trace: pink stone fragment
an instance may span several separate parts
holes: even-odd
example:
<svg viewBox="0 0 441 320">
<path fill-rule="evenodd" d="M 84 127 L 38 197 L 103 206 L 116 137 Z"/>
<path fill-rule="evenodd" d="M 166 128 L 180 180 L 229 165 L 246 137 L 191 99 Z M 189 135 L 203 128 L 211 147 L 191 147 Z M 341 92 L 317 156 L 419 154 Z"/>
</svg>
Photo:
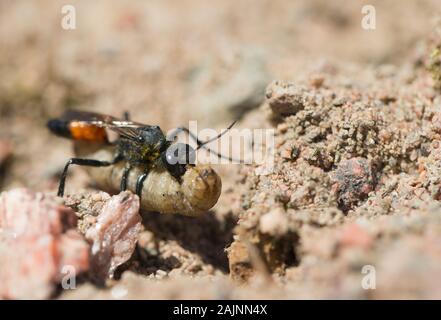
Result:
<svg viewBox="0 0 441 320">
<path fill-rule="evenodd" d="M 88 256 L 89 246 L 82 236 L 75 230 L 76 224 L 76 215 L 72 210 L 58 203 L 56 198 L 24 189 L 15 189 L 8 192 L 3 192 L 0 197 L 0 298 L 13 299 L 40 299 L 49 298 L 53 293 L 57 285 L 63 277 L 62 269 L 66 265 L 73 267 L 76 275 L 89 269 L 89 261 Z"/>
<path fill-rule="evenodd" d="M 107 201 L 97 219 L 96 224 L 88 229 L 86 233 L 86 238 L 92 242 L 91 255 L 91 261 L 92 273 L 100 277 L 113 277 L 116 268 L 125 262 L 130 259 L 135 249 L 139 233 L 141 230 L 141 217 L 139 214 L 139 197 L 129 192 L 123 192 Z"/>
</svg>

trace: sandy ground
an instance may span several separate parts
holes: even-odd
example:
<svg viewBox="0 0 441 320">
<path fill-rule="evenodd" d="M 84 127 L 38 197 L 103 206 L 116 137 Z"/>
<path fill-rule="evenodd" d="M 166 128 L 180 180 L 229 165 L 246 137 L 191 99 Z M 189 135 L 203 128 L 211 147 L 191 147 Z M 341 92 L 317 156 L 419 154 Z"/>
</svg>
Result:
<svg viewBox="0 0 441 320">
<path fill-rule="evenodd" d="M 70 1 L 76 7 L 77 25 L 75 30 L 63 30 L 60 25 L 63 1 L 49 0 L 35 2 L 2 0 L 0 6 L 0 191 L 23 187 L 50 193 L 55 192 L 61 170 L 73 151 L 69 141 L 51 136 L 45 126 L 46 121 L 71 108 L 95 111 L 120 116 L 127 110 L 136 121 L 160 125 L 164 131 L 197 119 L 199 127 L 225 128 L 234 119 L 239 119 L 238 128 L 274 128 L 276 135 L 275 168 L 269 176 L 257 175 L 262 166 L 215 165 L 222 179 L 223 191 L 216 207 L 199 218 L 143 212 L 138 244 L 132 259 L 118 269 L 116 278 L 101 287 L 86 279 L 75 290 L 60 292 L 56 298 L 275 298 L 440 298 L 441 254 L 441 168 L 441 97 L 436 80 L 440 73 L 435 48 L 441 49 L 441 36 L 436 31 L 437 1 L 369 1 L 377 9 L 376 30 L 361 29 L 363 1 L 220 1 L 215 4 L 204 1 Z M 73 168 L 67 187 L 67 194 L 94 194 L 93 182 L 81 168 Z M 376 290 L 363 289 L 362 283 L 372 266 L 376 273 Z"/>
</svg>

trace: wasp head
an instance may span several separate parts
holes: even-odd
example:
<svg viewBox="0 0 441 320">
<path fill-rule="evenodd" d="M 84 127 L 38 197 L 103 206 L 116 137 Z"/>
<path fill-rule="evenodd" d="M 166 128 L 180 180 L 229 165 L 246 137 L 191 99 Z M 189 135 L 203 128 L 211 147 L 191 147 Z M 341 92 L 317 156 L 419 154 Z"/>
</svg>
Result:
<svg viewBox="0 0 441 320">
<path fill-rule="evenodd" d="M 162 161 L 169 172 L 173 176 L 179 180 L 181 176 L 185 173 L 187 165 L 194 165 L 196 158 L 196 152 L 190 145 L 183 143 L 176 143 L 170 145 L 165 152 L 162 153 Z"/>
<path fill-rule="evenodd" d="M 159 126 L 144 126 L 146 127 L 141 127 L 137 129 L 137 136 L 136 141 L 140 144 L 159 150 L 163 149 L 166 144 L 166 138 L 163 133 Z"/>
</svg>

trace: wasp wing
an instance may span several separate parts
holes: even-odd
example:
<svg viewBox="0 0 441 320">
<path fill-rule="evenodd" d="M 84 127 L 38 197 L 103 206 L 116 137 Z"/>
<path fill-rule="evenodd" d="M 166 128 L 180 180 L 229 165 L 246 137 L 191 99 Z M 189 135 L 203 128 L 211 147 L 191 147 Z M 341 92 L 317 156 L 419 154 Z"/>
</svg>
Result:
<svg viewBox="0 0 441 320">
<path fill-rule="evenodd" d="M 136 122 L 119 119 L 115 117 L 108 115 L 93 112 L 81 111 L 70 110 L 65 112 L 63 116 L 59 119 L 68 122 L 74 122 L 80 124 L 89 125 L 109 129 L 128 139 L 136 139 L 138 135 L 136 129 L 140 127 L 146 126 L 146 125 Z"/>
</svg>

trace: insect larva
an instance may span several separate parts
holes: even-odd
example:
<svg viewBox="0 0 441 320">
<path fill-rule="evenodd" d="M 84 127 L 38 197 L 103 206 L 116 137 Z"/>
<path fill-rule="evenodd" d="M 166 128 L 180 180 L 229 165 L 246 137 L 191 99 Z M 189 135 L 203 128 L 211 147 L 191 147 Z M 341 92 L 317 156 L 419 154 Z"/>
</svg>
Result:
<svg viewBox="0 0 441 320">
<path fill-rule="evenodd" d="M 180 214 L 190 216 L 197 216 L 212 208 L 216 203 L 221 193 L 221 180 L 217 173 L 208 165 L 187 166 L 188 167 L 180 183 L 174 178 L 170 174 L 166 169 L 158 168 L 150 171 L 143 185 L 141 201 L 141 209 L 148 211 L 154 211 L 162 213 L 175 214 Z M 120 163 L 106 167 L 84 167 L 98 187 L 111 192 L 119 192 L 121 180 L 124 168 L 124 163 Z M 95 159 L 100 160 L 111 160 L 114 156 L 114 151 L 111 146 L 104 149 L 102 145 L 96 146 L 94 144 L 75 141 L 75 152 L 78 157 Z M 136 178 L 143 173 L 141 168 L 134 167 L 129 174 L 127 184 L 127 189 L 135 193 Z"/>
</svg>

